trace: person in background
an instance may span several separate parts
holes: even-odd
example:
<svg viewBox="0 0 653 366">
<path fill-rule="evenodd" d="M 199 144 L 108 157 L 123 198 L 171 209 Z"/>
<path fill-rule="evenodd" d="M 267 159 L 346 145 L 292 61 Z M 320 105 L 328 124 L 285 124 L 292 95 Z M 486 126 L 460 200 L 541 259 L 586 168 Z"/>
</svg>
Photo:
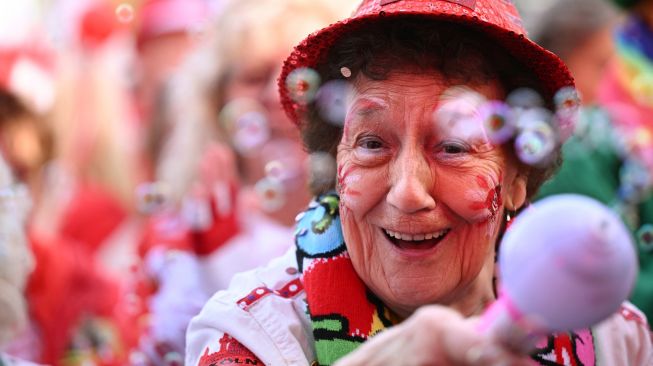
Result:
<svg viewBox="0 0 653 366">
<path fill-rule="evenodd" d="M 285 252 L 292 238 L 291 226 L 297 210 L 308 203 L 307 156 L 302 149 L 298 132 L 290 126 L 278 102 L 276 79 L 283 57 L 304 32 L 333 22 L 354 6 L 346 1 L 268 0 L 228 1 L 207 29 L 203 44 L 165 85 L 152 112 L 150 150 L 157 163 L 154 183 L 143 187 L 144 209 L 152 210 L 149 224 L 141 244 L 141 252 L 149 278 L 154 278 L 159 285 L 150 300 L 151 320 L 150 334 L 142 338 L 142 351 L 150 359 L 176 358 L 184 353 L 186 326 L 211 294 L 226 287 L 235 273 L 254 268 Z M 157 354 L 156 349 L 165 349 L 167 353 Z"/>
<path fill-rule="evenodd" d="M 649 316 L 653 316 L 653 258 L 651 249 L 653 244 L 653 96 L 651 87 L 653 78 L 653 26 L 653 0 L 615 2 L 629 10 L 625 20 L 615 23 L 615 13 L 610 3 L 597 1 L 559 2 L 543 20 L 537 39 L 555 51 L 567 62 L 578 83 L 583 105 L 574 135 L 564 147 L 565 160 L 560 170 L 552 180 L 543 185 L 539 197 L 562 193 L 581 193 L 602 201 L 618 211 L 638 241 L 640 272 L 631 300 Z M 613 33 L 610 40 L 606 39 L 608 31 Z M 612 25 L 610 30 L 604 28 Z"/>
<path fill-rule="evenodd" d="M 364 0 L 352 16 L 309 34 L 287 57 L 278 83 L 282 105 L 302 137 L 308 151 L 329 153 L 338 163 L 323 186 L 312 188 L 316 198 L 297 218 L 295 247 L 267 265 L 234 277 L 228 290 L 216 293 L 188 326 L 186 365 L 210 366 L 235 361 L 260 365 L 511 365 L 650 364 L 653 360 L 653 345 L 645 319 L 629 305 L 596 327 L 552 334 L 539 340 L 535 351 L 520 353 L 479 331 L 478 317 L 496 300 L 495 279 L 497 241 L 512 220 L 556 169 L 568 120 L 564 118 L 542 118 L 544 103 L 532 106 L 523 88 L 534 89 L 547 104 L 555 98 L 556 112 L 566 112 L 576 99 L 557 99 L 573 89 L 573 79 L 561 59 L 526 38 L 519 15 L 511 1 L 391 1 Z M 337 103 L 329 103 L 328 92 L 339 85 L 350 85 L 336 94 L 344 97 Z M 497 121 L 493 111 L 511 116 Z M 562 298 L 556 310 L 566 309 Z"/>
<path fill-rule="evenodd" d="M 591 105 L 597 103 L 596 96 L 600 82 L 615 52 L 615 48 L 612 36 L 613 29 L 618 20 L 619 13 L 612 5 L 602 0 L 583 0 L 571 1 L 558 0 L 543 14 L 535 26 L 535 30 L 532 34 L 534 40 L 543 47 L 553 52 L 565 61 L 574 77 L 577 89 L 580 94 L 584 104 Z"/>
<path fill-rule="evenodd" d="M 0 364 L 7 366 L 27 366 L 35 364 L 14 357 L 4 352 L 8 344 L 14 343 L 14 348 L 20 347 L 14 341 L 20 337 L 22 331 L 29 326 L 28 307 L 24 292 L 29 274 L 34 269 L 35 261 L 30 249 L 26 233 L 26 221 L 30 205 L 30 198 L 26 187 L 16 183 L 9 165 L 4 160 L 4 154 L 0 152 L 0 190 L 2 197 L 0 204 L 0 235 L 3 239 L 0 243 Z M 9 351 L 20 351 L 15 349 Z"/>
</svg>

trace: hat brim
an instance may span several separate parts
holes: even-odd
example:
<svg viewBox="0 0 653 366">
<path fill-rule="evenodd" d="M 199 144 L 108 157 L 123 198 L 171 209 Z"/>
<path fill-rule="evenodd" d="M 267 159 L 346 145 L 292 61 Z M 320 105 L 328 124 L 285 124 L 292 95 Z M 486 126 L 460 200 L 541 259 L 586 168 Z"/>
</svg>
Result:
<svg viewBox="0 0 653 366">
<path fill-rule="evenodd" d="M 285 80 L 291 72 L 299 68 L 315 68 L 326 58 L 329 51 L 338 41 L 350 33 L 382 20 L 406 18 L 416 18 L 457 23 L 482 32 L 489 38 L 497 41 L 497 52 L 506 51 L 536 76 L 539 81 L 540 91 L 548 99 L 552 98 L 558 90 L 564 87 L 574 85 L 574 81 L 567 67 L 559 57 L 530 40 L 522 34 L 510 31 L 472 16 L 445 14 L 426 14 L 422 12 L 400 11 L 381 14 L 369 14 L 340 21 L 310 35 L 298 45 L 284 63 L 278 82 L 281 103 L 288 117 L 298 126 L 301 122 L 300 117 L 306 107 L 292 100 L 285 84 Z"/>
</svg>

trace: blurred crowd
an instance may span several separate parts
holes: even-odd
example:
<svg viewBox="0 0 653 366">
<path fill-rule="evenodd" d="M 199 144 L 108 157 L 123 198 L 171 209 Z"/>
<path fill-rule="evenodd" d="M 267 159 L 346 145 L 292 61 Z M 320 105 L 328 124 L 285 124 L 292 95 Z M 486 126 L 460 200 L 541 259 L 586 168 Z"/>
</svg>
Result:
<svg viewBox="0 0 653 366">
<path fill-rule="evenodd" d="M 358 4 L 354 0 L 88 0 L 6 1 L 1 2 L 0 48 L 0 365 L 26 364 L 77 365 L 183 365 L 186 326 L 214 292 L 226 288 L 233 274 L 257 267 L 286 252 L 293 241 L 295 216 L 310 201 L 309 186 L 318 186 L 336 177 L 335 161 L 326 154 L 307 155 L 294 125 L 286 117 L 279 102 L 277 81 L 283 60 L 304 36 L 350 14 Z M 564 192 L 583 193 L 603 201 L 620 213 L 638 241 L 641 274 L 631 299 L 650 317 L 653 311 L 653 1 L 559 0 L 533 18 L 529 27 L 535 40 L 561 57 L 572 70 L 583 104 L 571 140 L 566 144 L 563 168 L 541 191 L 541 197 Z M 306 87 L 321 95 L 310 75 L 303 75 Z"/>
</svg>

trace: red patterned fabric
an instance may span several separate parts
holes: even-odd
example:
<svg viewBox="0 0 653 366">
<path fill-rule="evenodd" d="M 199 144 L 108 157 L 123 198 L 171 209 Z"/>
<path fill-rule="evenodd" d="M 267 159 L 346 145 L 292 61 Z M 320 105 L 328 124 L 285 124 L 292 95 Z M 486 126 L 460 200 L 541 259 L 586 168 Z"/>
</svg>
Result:
<svg viewBox="0 0 653 366">
<path fill-rule="evenodd" d="M 218 351 L 210 354 L 208 347 L 198 362 L 198 366 L 236 365 L 254 365 L 263 366 L 264 364 L 259 358 L 239 342 L 226 333 L 219 341 L 220 347 Z"/>
</svg>

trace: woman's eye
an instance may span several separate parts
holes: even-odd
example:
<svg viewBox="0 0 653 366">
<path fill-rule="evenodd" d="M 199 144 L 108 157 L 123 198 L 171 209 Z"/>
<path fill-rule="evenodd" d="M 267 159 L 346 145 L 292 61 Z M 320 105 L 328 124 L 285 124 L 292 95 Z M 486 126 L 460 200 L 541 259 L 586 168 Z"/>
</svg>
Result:
<svg viewBox="0 0 653 366">
<path fill-rule="evenodd" d="M 359 142 L 359 146 L 365 149 L 370 150 L 377 150 L 382 148 L 383 147 L 383 143 L 377 139 L 369 138 L 365 139 L 363 139 Z"/>
<path fill-rule="evenodd" d="M 441 146 L 441 151 L 446 154 L 453 155 L 463 154 L 468 152 L 470 150 L 469 149 L 465 144 L 453 142 L 446 142 L 448 143 L 443 143 Z"/>
</svg>

